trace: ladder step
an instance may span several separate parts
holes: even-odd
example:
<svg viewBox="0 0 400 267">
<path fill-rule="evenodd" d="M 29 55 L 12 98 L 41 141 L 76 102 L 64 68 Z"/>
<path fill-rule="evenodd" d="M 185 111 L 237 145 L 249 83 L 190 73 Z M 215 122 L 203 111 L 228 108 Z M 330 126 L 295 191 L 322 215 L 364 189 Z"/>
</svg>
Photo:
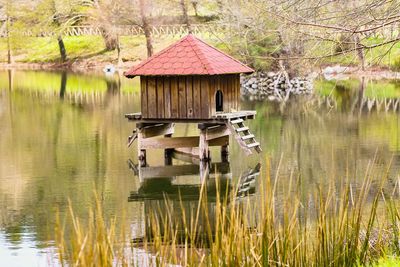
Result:
<svg viewBox="0 0 400 267">
<path fill-rule="evenodd" d="M 241 184 L 241 188 L 246 187 L 247 187 L 252 183 L 250 182 L 246 182 Z"/>
<path fill-rule="evenodd" d="M 239 132 L 247 131 L 250 129 L 247 127 L 240 127 L 242 128 L 237 128 L 236 131 Z"/>
<path fill-rule="evenodd" d="M 132 144 L 137 138 L 138 134 L 134 131 L 132 135 L 128 137 L 127 147 L 129 148 Z"/>
<path fill-rule="evenodd" d="M 242 140 L 246 140 L 256 137 L 252 134 L 244 136 L 241 137 Z"/>
<path fill-rule="evenodd" d="M 244 188 L 237 191 L 239 192 L 237 193 L 241 193 L 246 192 L 250 190 L 250 188 Z"/>
<path fill-rule="evenodd" d="M 247 147 L 250 148 L 256 147 L 260 145 L 258 142 L 253 143 L 247 144 Z"/>
<path fill-rule="evenodd" d="M 239 119 L 241 118 L 233 120 L 230 122 L 233 124 L 242 123 L 243 121 L 243 119 Z"/>
<path fill-rule="evenodd" d="M 231 131 L 234 135 L 236 140 L 243 150 L 245 151 L 246 155 L 251 155 L 253 152 L 252 147 L 256 152 L 260 153 L 261 149 L 260 144 L 256 142 L 254 135 L 249 131 L 249 127 L 245 126 L 243 122 L 244 120 L 241 118 L 237 118 L 233 120 L 225 123 L 225 124 Z M 246 140 L 250 140 L 249 144 L 246 144 Z"/>
</svg>

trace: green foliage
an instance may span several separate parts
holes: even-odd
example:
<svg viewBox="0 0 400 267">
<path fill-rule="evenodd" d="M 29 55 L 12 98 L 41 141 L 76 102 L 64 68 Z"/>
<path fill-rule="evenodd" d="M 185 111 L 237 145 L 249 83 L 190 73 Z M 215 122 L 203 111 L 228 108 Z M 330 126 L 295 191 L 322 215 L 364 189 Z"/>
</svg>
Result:
<svg viewBox="0 0 400 267">
<path fill-rule="evenodd" d="M 319 94 L 323 96 L 334 95 L 332 96 L 338 97 L 346 92 L 350 94 L 356 94 L 360 89 L 361 83 L 359 79 L 353 79 L 343 80 L 333 80 L 329 81 L 321 79 L 315 81 L 314 86 L 315 90 Z M 364 97 L 369 98 L 376 98 L 381 99 L 394 98 L 392 99 L 400 98 L 400 84 L 395 80 L 372 80 L 367 82 L 364 92 Z"/>
<path fill-rule="evenodd" d="M 390 256 L 386 257 L 381 259 L 380 258 L 378 262 L 372 265 L 372 267 L 400 267 L 400 259 L 396 257 L 388 257 Z"/>
<path fill-rule="evenodd" d="M 103 44 L 101 37 L 94 36 L 92 37 L 65 37 L 63 38 L 66 48 L 68 52 L 68 59 L 73 60 L 83 57 L 90 57 L 90 55 L 94 56 L 103 52 L 102 48 Z M 28 51 L 23 48 L 24 53 L 25 57 L 24 62 L 54 62 L 60 59 L 58 43 L 52 38 L 29 38 L 32 40 L 30 50 Z M 46 59 L 43 61 L 45 55 Z"/>
<path fill-rule="evenodd" d="M 323 65 L 331 64 L 354 65 L 360 64 L 360 62 L 356 51 L 353 51 L 338 55 L 329 57 L 325 57 L 325 55 L 334 54 L 339 52 L 337 45 L 330 42 L 320 42 L 318 46 L 311 46 L 306 50 L 310 51 L 310 57 L 323 57 L 317 63 Z M 364 51 L 366 63 L 369 66 L 375 66 L 388 67 L 392 68 L 397 71 L 396 66 L 400 64 L 398 59 L 400 56 L 400 43 L 395 43 L 393 44 L 388 44 L 380 46 L 370 49 Z M 376 37 L 371 37 L 364 39 L 361 43 L 365 45 L 372 45 L 380 43 L 385 41 L 384 39 Z M 347 49 L 351 49 L 351 47 L 347 47 Z"/>
<path fill-rule="evenodd" d="M 400 71 L 400 56 L 397 56 L 393 61 L 393 63 L 391 65 L 391 69 L 395 71 Z"/>
<path fill-rule="evenodd" d="M 68 54 L 68 59 L 72 62 L 78 60 L 88 60 L 96 63 L 107 62 L 116 62 L 117 58 L 117 55 L 115 51 L 106 52 L 104 49 L 104 43 L 102 37 L 98 36 L 67 36 L 63 38 Z M 29 63 L 41 63 L 58 62 L 60 58 L 59 48 L 57 42 L 51 37 L 25 37 L 23 42 L 18 41 L 15 38 L 14 51 L 14 55 L 17 61 Z M 146 53 L 144 49 L 145 45 L 144 37 L 124 37 L 126 36 L 120 38 L 122 49 L 122 57 L 124 61 L 134 61 L 145 57 Z M 5 47 L 5 49 L 0 49 L 0 62 L 4 62 L 7 60 L 6 45 L 6 39 L 0 39 L 0 48 Z M 165 46 L 165 42 L 172 42 L 168 39 L 161 39 L 154 44 L 160 49 L 160 45 Z"/>
<path fill-rule="evenodd" d="M 257 69 L 262 70 L 266 70 L 271 68 L 272 62 L 271 60 L 262 59 L 262 57 L 266 57 L 267 56 L 271 53 L 273 46 L 270 45 L 272 44 L 263 44 L 266 42 L 260 42 L 253 44 L 249 45 L 248 50 L 249 52 L 249 56 L 252 60 L 252 65 Z"/>
</svg>

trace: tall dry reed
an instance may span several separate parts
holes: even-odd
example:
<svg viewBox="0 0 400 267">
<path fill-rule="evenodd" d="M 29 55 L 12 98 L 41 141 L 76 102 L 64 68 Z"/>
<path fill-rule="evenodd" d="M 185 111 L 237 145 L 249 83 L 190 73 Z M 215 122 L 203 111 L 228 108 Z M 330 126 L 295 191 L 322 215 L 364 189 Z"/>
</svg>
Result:
<svg viewBox="0 0 400 267">
<path fill-rule="evenodd" d="M 400 255 L 400 214 L 397 201 L 386 187 L 387 173 L 374 176 L 370 167 L 366 172 L 361 186 L 355 191 L 348 180 L 331 181 L 328 186 L 310 189 L 310 195 L 305 198 L 297 188 L 300 177 L 291 175 L 283 193 L 278 194 L 279 175 L 270 178 L 270 169 L 267 161 L 262 178 L 258 183 L 256 196 L 238 197 L 237 190 L 229 190 L 216 181 L 217 191 L 214 203 L 208 200 L 207 187 L 208 180 L 203 181 L 197 206 L 192 211 L 185 208 L 182 199 L 178 209 L 166 195 L 163 208 L 154 209 L 147 217 L 147 235 L 141 244 L 132 244 L 132 249 L 140 248 L 146 250 L 153 265 L 162 266 L 177 264 L 184 266 L 344 266 L 367 265 L 386 255 Z M 115 236 L 115 223 L 114 218 L 106 224 L 101 212 L 101 204 L 97 199 L 94 211 L 90 213 L 90 222 L 84 229 L 71 208 L 70 215 L 73 228 L 69 245 L 60 222 L 57 227 L 57 242 L 61 261 L 69 265 L 86 266 L 135 265 L 135 259 L 126 260 L 121 253 L 114 253 L 118 243 Z"/>
</svg>

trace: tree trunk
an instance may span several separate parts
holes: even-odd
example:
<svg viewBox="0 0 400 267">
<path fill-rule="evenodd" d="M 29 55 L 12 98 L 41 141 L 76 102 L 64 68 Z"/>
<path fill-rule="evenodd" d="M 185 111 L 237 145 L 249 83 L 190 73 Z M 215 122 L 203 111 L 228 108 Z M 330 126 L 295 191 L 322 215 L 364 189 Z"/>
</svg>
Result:
<svg viewBox="0 0 400 267">
<path fill-rule="evenodd" d="M 195 17 L 198 17 L 198 1 L 196 0 L 192 0 L 192 3 L 191 1 L 194 10 L 195 12 Z"/>
<path fill-rule="evenodd" d="M 142 22 L 142 27 L 144 31 L 146 40 L 147 52 L 148 57 L 151 57 L 153 54 L 153 49 L 151 33 L 150 26 L 147 17 L 145 13 L 145 0 L 139 0 L 140 13 Z"/>
<path fill-rule="evenodd" d="M 8 26 L 7 28 L 7 63 L 10 64 L 13 62 L 11 47 L 10 32 L 9 34 Z M 8 25 L 8 22 L 7 23 Z"/>
<path fill-rule="evenodd" d="M 61 35 L 59 35 L 57 39 L 60 53 L 61 59 L 62 62 L 66 62 L 67 58 L 67 54 L 66 50 L 65 45 L 64 43 Z"/>
<path fill-rule="evenodd" d="M 359 36 L 357 33 L 354 38 L 355 44 L 357 50 L 357 54 L 360 61 L 362 70 L 364 71 L 365 69 L 365 60 L 364 49 L 363 51 Z"/>
<path fill-rule="evenodd" d="M 60 92 L 59 94 L 60 98 L 60 99 L 64 99 L 65 94 L 66 90 L 67 78 L 67 72 L 65 71 L 63 71 L 61 75 Z"/>
<path fill-rule="evenodd" d="M 14 70 L 10 69 L 8 71 L 8 88 L 10 92 L 13 90 L 14 86 Z"/>
<path fill-rule="evenodd" d="M 217 1 L 217 6 L 219 11 L 219 15 L 222 15 L 223 11 L 223 4 L 222 0 L 217 0 L 216 3 Z"/>
<path fill-rule="evenodd" d="M 120 81 L 118 76 L 118 80 L 116 80 L 113 78 L 107 78 L 106 81 L 107 90 L 107 94 L 113 95 L 117 95 L 120 90 Z"/>
<path fill-rule="evenodd" d="M 358 99 L 357 103 L 359 108 L 360 108 L 360 112 L 362 107 L 362 102 L 364 97 L 366 85 L 366 78 L 363 76 L 362 75 L 359 88 L 358 93 Z"/>
<path fill-rule="evenodd" d="M 118 67 L 121 66 L 122 62 L 121 49 L 120 43 L 119 36 L 117 36 L 117 65 Z"/>
<path fill-rule="evenodd" d="M 13 60 L 11 46 L 10 26 L 10 18 L 8 12 L 9 12 L 8 9 L 9 8 L 7 4 L 7 11 L 6 26 L 7 44 L 7 63 L 9 64 L 13 63 Z"/>
<path fill-rule="evenodd" d="M 182 13 L 183 22 L 187 27 L 189 35 L 190 34 L 192 33 L 191 26 L 189 19 L 188 12 L 187 14 L 186 0 L 180 0 L 180 2 Z"/>
<path fill-rule="evenodd" d="M 117 49 L 118 45 L 118 36 L 111 30 L 106 27 L 101 27 L 101 34 L 104 40 L 106 51 L 112 51 Z"/>
</svg>

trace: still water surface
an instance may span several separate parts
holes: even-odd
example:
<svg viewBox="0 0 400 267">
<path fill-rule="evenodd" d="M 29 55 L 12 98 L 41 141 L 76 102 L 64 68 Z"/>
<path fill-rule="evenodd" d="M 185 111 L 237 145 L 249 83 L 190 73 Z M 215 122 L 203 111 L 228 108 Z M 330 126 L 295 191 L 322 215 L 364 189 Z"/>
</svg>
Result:
<svg viewBox="0 0 400 267">
<path fill-rule="evenodd" d="M 200 180 L 195 168 L 189 168 L 188 174 L 143 183 L 136 170 L 137 157 L 135 148 L 126 148 L 126 141 L 133 128 L 133 124 L 126 121 L 123 114 L 140 111 L 139 80 L 128 80 L 117 76 L 108 78 L 101 75 L 84 75 L 60 73 L 7 71 L 0 73 L 0 266 L 35 266 L 58 265 L 54 255 L 54 229 L 57 210 L 62 215 L 67 212 L 69 198 L 81 219 L 87 217 L 87 208 L 93 201 L 93 188 L 99 193 L 107 217 L 120 216 L 133 232 L 132 238 L 140 238 L 145 232 L 146 213 L 150 201 L 162 201 L 162 190 L 176 195 L 180 189 L 187 202 L 194 201 Z M 245 156 L 231 139 L 229 163 L 219 165 L 227 178 L 237 182 L 244 173 L 249 173 L 259 163 L 264 167 L 267 158 L 271 163 L 273 174 L 279 164 L 282 188 L 293 172 L 301 182 L 297 185 L 305 196 L 313 188 L 327 184 L 329 180 L 344 176 L 357 187 L 361 183 L 368 164 L 375 158 L 374 167 L 384 169 L 389 166 L 389 180 L 394 186 L 398 178 L 400 163 L 400 135 L 399 100 L 400 86 L 393 82 L 376 82 L 356 80 L 340 84 L 322 81 L 316 83 L 318 95 L 294 100 L 284 106 L 274 103 L 242 100 L 242 109 L 257 109 L 257 118 L 248 124 L 260 142 L 263 149 L 262 155 Z M 164 152 L 155 150 L 148 153 L 148 165 L 153 166 L 164 166 Z M 177 129 L 177 135 L 190 135 L 196 133 L 196 125 L 180 125 Z M 221 161 L 218 150 L 212 150 L 213 163 Z M 173 165 L 191 165 L 183 160 L 173 159 Z M 251 194 L 257 194 L 258 186 L 252 185 Z M 255 179 L 264 179 L 262 174 Z M 379 91 L 377 95 L 371 86 Z"/>
</svg>

